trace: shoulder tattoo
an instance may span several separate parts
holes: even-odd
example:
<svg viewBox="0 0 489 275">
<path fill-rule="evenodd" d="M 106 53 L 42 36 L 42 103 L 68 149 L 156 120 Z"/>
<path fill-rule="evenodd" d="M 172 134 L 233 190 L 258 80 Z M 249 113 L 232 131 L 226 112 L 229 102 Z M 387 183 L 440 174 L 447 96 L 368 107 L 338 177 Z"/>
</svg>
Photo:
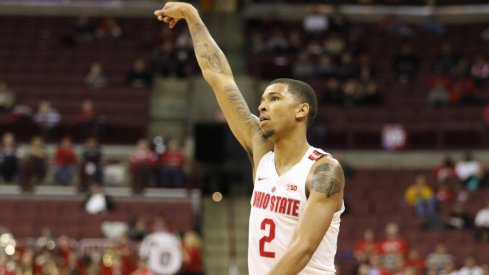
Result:
<svg viewBox="0 0 489 275">
<path fill-rule="evenodd" d="M 313 176 L 311 182 L 311 189 L 317 192 L 324 193 L 327 198 L 331 197 L 338 193 L 340 193 L 343 187 L 344 183 L 344 175 L 341 166 L 338 164 L 327 163 L 323 163 L 316 167 L 313 173 Z"/>
</svg>

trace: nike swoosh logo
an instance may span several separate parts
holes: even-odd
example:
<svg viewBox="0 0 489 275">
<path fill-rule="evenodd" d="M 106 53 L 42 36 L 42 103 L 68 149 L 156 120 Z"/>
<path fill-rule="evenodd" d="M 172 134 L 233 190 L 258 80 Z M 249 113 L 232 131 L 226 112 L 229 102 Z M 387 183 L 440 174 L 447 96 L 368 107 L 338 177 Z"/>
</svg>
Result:
<svg viewBox="0 0 489 275">
<path fill-rule="evenodd" d="M 266 179 L 268 178 L 264 178 L 258 177 L 258 181 L 261 181 Z"/>
</svg>

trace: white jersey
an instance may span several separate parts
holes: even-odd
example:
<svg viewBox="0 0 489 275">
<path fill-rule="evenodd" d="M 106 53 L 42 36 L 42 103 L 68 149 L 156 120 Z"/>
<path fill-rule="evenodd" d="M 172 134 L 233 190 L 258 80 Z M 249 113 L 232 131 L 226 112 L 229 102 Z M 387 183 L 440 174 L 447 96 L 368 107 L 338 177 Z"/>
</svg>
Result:
<svg viewBox="0 0 489 275">
<path fill-rule="evenodd" d="M 293 235 L 303 211 L 307 203 L 306 192 L 306 180 L 313 163 L 327 153 L 319 149 L 310 147 L 300 162 L 280 177 L 277 173 L 275 167 L 274 152 L 269 152 L 261 159 L 256 171 L 254 189 L 251 201 L 251 210 L 249 224 L 248 268 L 250 275 L 260 275 L 267 274 L 287 251 L 291 244 Z M 335 274 L 334 258 L 336 252 L 340 221 L 340 216 L 344 209 L 344 204 L 341 210 L 335 213 L 330 226 L 310 261 L 299 274 Z"/>
</svg>

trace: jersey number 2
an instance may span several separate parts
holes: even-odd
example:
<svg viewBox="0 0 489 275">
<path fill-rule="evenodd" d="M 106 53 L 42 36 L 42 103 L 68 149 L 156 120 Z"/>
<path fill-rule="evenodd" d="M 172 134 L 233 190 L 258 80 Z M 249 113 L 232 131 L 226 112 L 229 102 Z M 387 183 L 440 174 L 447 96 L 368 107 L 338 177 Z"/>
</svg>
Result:
<svg viewBox="0 0 489 275">
<path fill-rule="evenodd" d="M 268 235 L 263 236 L 260 240 L 259 242 L 260 256 L 270 258 L 275 258 L 275 252 L 267 251 L 265 251 L 265 243 L 270 243 L 275 237 L 275 226 L 276 226 L 273 220 L 271 219 L 264 219 L 261 224 L 261 230 L 267 230 L 267 225 L 269 226 L 268 233 Z"/>
</svg>

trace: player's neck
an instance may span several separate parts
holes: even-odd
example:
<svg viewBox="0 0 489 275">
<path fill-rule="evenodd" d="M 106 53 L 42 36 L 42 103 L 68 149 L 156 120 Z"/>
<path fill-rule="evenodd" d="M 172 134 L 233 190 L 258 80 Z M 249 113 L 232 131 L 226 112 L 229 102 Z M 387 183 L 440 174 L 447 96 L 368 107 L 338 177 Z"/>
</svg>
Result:
<svg viewBox="0 0 489 275">
<path fill-rule="evenodd" d="M 275 142 L 274 146 L 275 160 L 275 164 L 277 172 L 281 175 L 282 174 L 291 168 L 300 161 L 310 146 L 305 137 L 301 138 L 289 138 L 285 139 Z"/>
</svg>

